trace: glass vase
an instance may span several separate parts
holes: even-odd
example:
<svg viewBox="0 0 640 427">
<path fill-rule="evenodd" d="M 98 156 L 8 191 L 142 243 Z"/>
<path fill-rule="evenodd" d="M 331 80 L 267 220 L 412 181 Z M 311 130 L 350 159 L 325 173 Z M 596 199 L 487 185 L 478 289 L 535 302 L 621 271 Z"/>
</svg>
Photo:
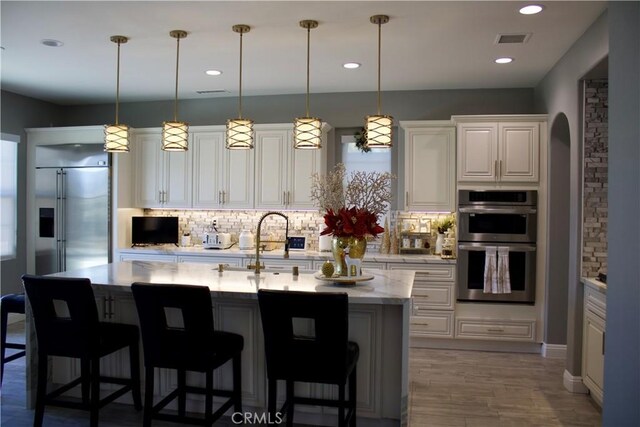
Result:
<svg viewBox="0 0 640 427">
<path fill-rule="evenodd" d="M 345 261 L 345 255 L 349 254 L 350 258 L 362 260 L 365 254 L 367 245 L 366 237 L 343 236 L 343 237 L 333 236 L 332 243 L 332 251 L 335 263 L 335 270 L 334 275 L 343 276 L 347 276 L 347 267 Z"/>
</svg>

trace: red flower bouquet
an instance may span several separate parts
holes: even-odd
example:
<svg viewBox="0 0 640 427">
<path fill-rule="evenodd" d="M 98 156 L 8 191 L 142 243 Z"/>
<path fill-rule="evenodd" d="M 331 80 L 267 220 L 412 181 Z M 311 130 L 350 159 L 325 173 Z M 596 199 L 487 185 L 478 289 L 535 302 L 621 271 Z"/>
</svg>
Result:
<svg viewBox="0 0 640 427">
<path fill-rule="evenodd" d="M 377 222 L 377 215 L 364 209 L 360 209 L 353 207 L 348 209 L 344 207 L 335 212 L 331 209 L 324 215 L 324 219 L 326 227 L 321 233 L 321 235 L 333 235 L 339 237 L 347 237 L 351 236 L 358 237 L 363 237 L 370 234 L 374 237 L 385 231 Z"/>
</svg>

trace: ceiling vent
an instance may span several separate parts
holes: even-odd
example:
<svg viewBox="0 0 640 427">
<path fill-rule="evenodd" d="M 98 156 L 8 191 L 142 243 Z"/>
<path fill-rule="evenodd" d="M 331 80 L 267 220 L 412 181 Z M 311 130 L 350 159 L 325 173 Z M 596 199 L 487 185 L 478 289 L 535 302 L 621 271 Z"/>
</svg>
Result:
<svg viewBox="0 0 640 427">
<path fill-rule="evenodd" d="M 522 34 L 498 34 L 495 41 L 495 44 L 523 44 L 527 42 L 531 37 L 531 33 L 526 33 Z"/>
<path fill-rule="evenodd" d="M 218 89 L 216 90 L 197 90 L 196 92 L 199 94 L 213 94 L 222 93 L 226 93 L 227 91 L 223 89 Z"/>
</svg>

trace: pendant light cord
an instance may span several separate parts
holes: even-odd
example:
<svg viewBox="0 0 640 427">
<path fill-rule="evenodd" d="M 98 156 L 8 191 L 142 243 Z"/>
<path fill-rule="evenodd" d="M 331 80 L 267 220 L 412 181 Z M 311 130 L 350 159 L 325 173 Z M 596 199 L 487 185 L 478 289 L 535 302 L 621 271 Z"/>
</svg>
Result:
<svg viewBox="0 0 640 427">
<path fill-rule="evenodd" d="M 308 27 L 307 30 L 307 74 L 306 97 L 306 115 L 307 119 L 310 115 L 309 114 L 309 99 L 310 83 L 309 85 L 310 77 L 310 27 Z"/>
<path fill-rule="evenodd" d="M 177 121 L 178 103 L 178 82 L 179 62 L 180 40 L 179 36 L 175 39 L 177 40 L 177 45 L 176 66 L 176 76 L 175 91 L 174 112 L 174 121 L 178 122 Z"/>
<path fill-rule="evenodd" d="M 381 115 L 381 22 L 378 22 L 378 94 L 377 101 L 378 115 Z"/>
<path fill-rule="evenodd" d="M 243 64 L 242 60 L 243 46 L 243 34 L 244 33 L 240 32 L 240 51 L 239 72 L 239 110 L 238 117 L 242 119 L 242 70 Z"/>
<path fill-rule="evenodd" d="M 120 71 L 120 47 L 121 43 L 119 40 L 117 43 L 117 68 L 116 91 L 116 99 L 115 120 L 115 124 L 118 125 L 119 123 L 119 85 L 120 79 L 119 75 Z"/>
</svg>

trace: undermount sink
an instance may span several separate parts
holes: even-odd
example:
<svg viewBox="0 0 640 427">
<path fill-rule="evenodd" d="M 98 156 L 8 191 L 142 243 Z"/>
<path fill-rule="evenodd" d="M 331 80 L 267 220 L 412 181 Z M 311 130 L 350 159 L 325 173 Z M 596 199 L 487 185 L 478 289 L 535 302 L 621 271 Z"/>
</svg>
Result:
<svg viewBox="0 0 640 427">
<path fill-rule="evenodd" d="M 269 274 L 292 273 L 293 269 L 293 266 L 271 266 L 261 269 L 261 274 Z M 245 272 L 254 274 L 253 269 L 249 269 L 246 267 L 231 266 L 224 264 L 224 271 L 230 271 Z M 315 272 L 311 270 L 298 269 L 299 274 L 312 274 Z M 214 270 L 218 270 L 217 266 Z"/>
</svg>

